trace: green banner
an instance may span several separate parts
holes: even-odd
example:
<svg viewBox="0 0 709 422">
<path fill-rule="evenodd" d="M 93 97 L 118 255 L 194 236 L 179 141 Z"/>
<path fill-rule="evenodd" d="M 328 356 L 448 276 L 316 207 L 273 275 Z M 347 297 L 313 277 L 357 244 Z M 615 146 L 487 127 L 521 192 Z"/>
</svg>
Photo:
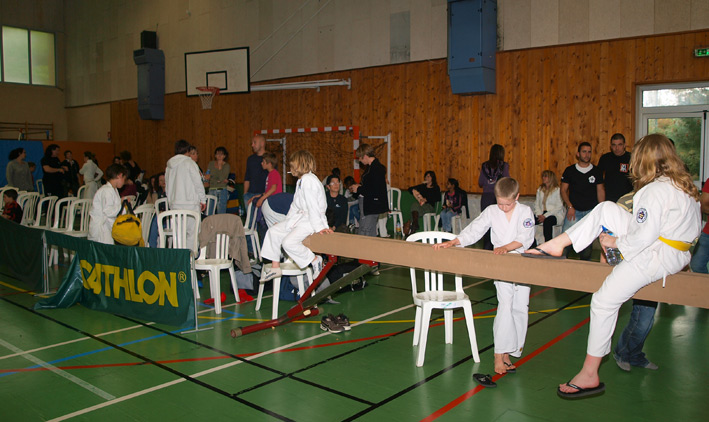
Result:
<svg viewBox="0 0 709 422">
<path fill-rule="evenodd" d="M 194 326 L 194 303 L 190 277 L 190 252 L 186 249 L 165 249 L 107 245 L 49 231 L 45 231 L 47 245 L 56 245 L 76 252 L 70 267 L 56 295 L 35 304 L 35 309 L 65 308 L 77 303 L 91 309 L 177 326 Z"/>
<path fill-rule="evenodd" d="M 42 269 L 43 263 L 42 258 L 43 244 L 42 240 L 43 230 L 23 226 L 4 218 L 0 218 L 0 272 L 22 282 L 31 290 L 39 291 L 42 287 Z"/>
</svg>

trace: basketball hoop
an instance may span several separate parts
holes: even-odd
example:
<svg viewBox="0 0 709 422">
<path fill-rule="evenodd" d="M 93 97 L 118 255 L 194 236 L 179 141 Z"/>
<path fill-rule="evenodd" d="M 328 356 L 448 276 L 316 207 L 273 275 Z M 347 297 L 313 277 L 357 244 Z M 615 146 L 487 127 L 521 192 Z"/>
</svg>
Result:
<svg viewBox="0 0 709 422">
<path fill-rule="evenodd" d="M 199 95 L 202 105 L 202 109 L 211 109 L 212 103 L 214 96 L 219 95 L 220 89 L 216 87 L 210 86 L 200 86 L 195 88 L 200 91 Z"/>
</svg>

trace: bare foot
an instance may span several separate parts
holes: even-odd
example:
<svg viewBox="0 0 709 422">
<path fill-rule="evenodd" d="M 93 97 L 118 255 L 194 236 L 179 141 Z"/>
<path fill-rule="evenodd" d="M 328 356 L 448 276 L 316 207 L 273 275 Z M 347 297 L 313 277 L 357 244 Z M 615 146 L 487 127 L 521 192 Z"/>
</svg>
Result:
<svg viewBox="0 0 709 422">
<path fill-rule="evenodd" d="M 539 250 L 546 252 L 546 254 L 553 256 L 561 256 L 565 247 L 571 245 L 571 241 L 566 233 L 562 233 L 562 234 L 550 240 L 539 245 L 536 249 L 531 249 L 524 252 L 531 254 L 543 255 L 543 253 Z"/>
<path fill-rule="evenodd" d="M 494 356 L 494 371 L 498 374 L 506 374 L 507 370 L 503 359 L 506 354 L 499 354 L 495 353 Z"/>
<path fill-rule="evenodd" d="M 570 381 L 567 383 L 572 384 L 584 389 L 589 388 L 593 388 L 599 386 L 600 382 L 599 378 L 597 373 L 593 375 L 585 374 L 583 371 L 578 374 Z M 574 393 L 578 391 L 564 383 L 559 385 L 559 389 L 563 392 L 568 393 Z"/>
<path fill-rule="evenodd" d="M 512 370 L 516 369 L 516 365 L 513 364 L 510 359 L 509 354 L 505 353 L 503 356 L 503 363 L 505 366 L 507 370 Z"/>
</svg>

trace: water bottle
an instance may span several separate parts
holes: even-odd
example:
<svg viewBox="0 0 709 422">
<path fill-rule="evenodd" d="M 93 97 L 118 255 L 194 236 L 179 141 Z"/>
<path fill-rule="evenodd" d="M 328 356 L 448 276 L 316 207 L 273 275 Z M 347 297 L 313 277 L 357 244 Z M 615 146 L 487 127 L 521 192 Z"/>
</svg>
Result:
<svg viewBox="0 0 709 422">
<path fill-rule="evenodd" d="M 243 214 L 241 205 L 239 205 L 237 209 L 237 214 L 240 218 L 242 215 Z"/>
<path fill-rule="evenodd" d="M 395 227 L 395 231 L 397 235 L 401 235 L 402 231 L 401 224 L 399 220 L 398 219 Z"/>
<path fill-rule="evenodd" d="M 607 263 L 612 266 L 618 265 L 623 259 L 623 258 L 619 249 L 607 247 L 605 251 L 605 255 Z M 601 225 L 603 233 L 604 233 L 610 236 L 614 236 L 613 232 Z"/>
</svg>

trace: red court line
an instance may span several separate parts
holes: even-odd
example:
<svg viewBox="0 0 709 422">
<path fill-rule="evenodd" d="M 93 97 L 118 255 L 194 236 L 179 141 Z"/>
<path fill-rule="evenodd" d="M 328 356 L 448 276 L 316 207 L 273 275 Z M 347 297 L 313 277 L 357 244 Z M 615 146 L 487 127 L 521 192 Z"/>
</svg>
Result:
<svg viewBox="0 0 709 422">
<path fill-rule="evenodd" d="M 518 361 L 514 365 L 518 367 L 535 357 L 550 347 L 588 323 L 591 317 L 585 319 L 566 331 L 531 353 Z M 426 422 L 435 420 L 463 402 L 486 388 L 480 385 L 479 385 L 455 399 L 427 417 L 421 420 Z M 507 374 L 497 374 L 491 380 L 496 381 Z"/>
</svg>

